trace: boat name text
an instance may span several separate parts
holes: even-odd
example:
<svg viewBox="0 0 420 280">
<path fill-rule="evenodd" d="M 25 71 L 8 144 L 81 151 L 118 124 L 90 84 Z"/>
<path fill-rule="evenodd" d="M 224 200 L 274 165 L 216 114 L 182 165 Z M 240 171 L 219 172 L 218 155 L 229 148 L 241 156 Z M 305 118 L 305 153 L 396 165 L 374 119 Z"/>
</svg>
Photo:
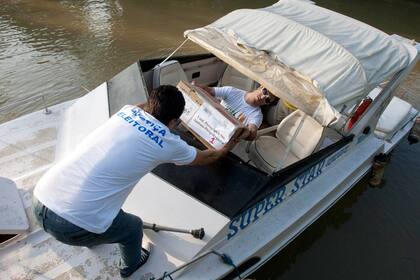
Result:
<svg viewBox="0 0 420 280">
<path fill-rule="evenodd" d="M 228 240 L 234 236 L 240 230 L 242 230 L 252 223 L 259 219 L 260 216 L 264 216 L 266 214 L 275 207 L 281 203 L 284 199 L 286 187 L 281 185 L 281 187 L 256 204 L 256 205 L 243 212 L 240 216 L 238 216 L 232 220 L 229 226 L 230 231 L 227 236 Z"/>
<path fill-rule="evenodd" d="M 349 146 L 347 145 L 330 156 L 321 160 L 311 167 L 300 174 L 292 181 L 287 184 L 280 187 L 250 208 L 240 214 L 231 221 L 228 228 L 230 232 L 226 235 L 228 240 L 235 236 L 239 231 L 244 229 L 249 225 L 256 221 L 282 202 L 288 197 L 294 194 L 305 187 L 307 185 L 321 175 L 325 168 L 329 166 L 344 154 L 347 152 Z M 287 192 L 286 190 L 291 190 Z"/>
</svg>

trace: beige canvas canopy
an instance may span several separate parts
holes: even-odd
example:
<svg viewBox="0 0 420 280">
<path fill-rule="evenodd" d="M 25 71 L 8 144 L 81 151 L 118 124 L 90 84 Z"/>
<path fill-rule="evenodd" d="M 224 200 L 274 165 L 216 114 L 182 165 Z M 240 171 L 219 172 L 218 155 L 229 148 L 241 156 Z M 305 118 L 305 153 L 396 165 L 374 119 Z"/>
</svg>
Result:
<svg viewBox="0 0 420 280">
<path fill-rule="evenodd" d="M 236 10 L 205 27 L 186 31 L 185 36 L 209 51 L 247 76 L 265 86 L 277 96 L 290 102 L 325 125 L 335 123 L 341 116 L 338 111 L 344 106 L 351 106 L 357 103 L 380 83 L 406 66 L 417 52 L 414 48 L 398 41 L 379 30 L 353 19 L 301 0 L 282 0 L 271 6 L 260 9 L 248 9 Z"/>
</svg>

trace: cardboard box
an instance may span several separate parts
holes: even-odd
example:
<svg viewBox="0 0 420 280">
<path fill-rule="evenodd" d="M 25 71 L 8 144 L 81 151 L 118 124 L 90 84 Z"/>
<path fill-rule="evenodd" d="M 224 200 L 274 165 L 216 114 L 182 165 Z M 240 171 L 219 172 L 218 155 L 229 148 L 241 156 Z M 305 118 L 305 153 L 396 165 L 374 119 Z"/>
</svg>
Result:
<svg viewBox="0 0 420 280">
<path fill-rule="evenodd" d="M 180 81 L 177 86 L 184 96 L 185 102 L 185 108 L 181 118 L 183 125 L 203 143 L 206 147 L 220 149 L 240 130 L 244 127 L 242 123 L 226 111 L 216 98 L 211 95 L 200 88 L 183 81 Z"/>
</svg>

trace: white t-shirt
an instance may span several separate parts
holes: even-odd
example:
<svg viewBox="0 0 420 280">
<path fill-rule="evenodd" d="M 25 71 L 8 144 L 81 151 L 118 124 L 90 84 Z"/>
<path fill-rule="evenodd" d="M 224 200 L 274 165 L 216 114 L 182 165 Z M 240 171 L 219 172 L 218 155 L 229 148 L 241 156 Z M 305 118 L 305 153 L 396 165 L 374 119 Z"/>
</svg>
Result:
<svg viewBox="0 0 420 280">
<path fill-rule="evenodd" d="M 215 97 L 222 99 L 222 104 L 226 109 L 229 112 L 234 116 L 239 119 L 240 115 L 243 114 L 245 118 L 244 125 L 253 124 L 258 128 L 261 124 L 263 119 L 263 115 L 260 107 L 255 107 L 248 104 L 245 100 L 245 96 L 246 92 L 242 90 L 229 86 L 223 87 L 214 87 Z"/>
<path fill-rule="evenodd" d="M 159 164 L 169 162 L 181 165 L 192 163 L 196 156 L 196 149 L 185 142 L 178 136 L 171 133 L 168 128 L 152 116 L 138 107 L 127 105 L 83 140 L 72 153 L 52 167 L 40 180 L 36 186 L 34 192 L 35 197 L 42 203 L 61 217 L 78 226 L 94 233 L 102 233 L 106 231 L 118 213 L 130 192 L 139 180 Z"/>
</svg>

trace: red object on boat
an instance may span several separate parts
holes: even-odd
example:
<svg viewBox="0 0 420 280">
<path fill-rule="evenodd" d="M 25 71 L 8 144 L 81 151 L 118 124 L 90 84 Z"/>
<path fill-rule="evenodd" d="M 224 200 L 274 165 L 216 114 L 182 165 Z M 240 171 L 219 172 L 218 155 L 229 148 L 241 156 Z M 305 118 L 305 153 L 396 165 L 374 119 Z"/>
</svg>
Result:
<svg viewBox="0 0 420 280">
<path fill-rule="evenodd" d="M 373 101 L 372 99 L 368 97 L 363 100 L 358 107 L 351 118 L 348 124 L 348 129 L 350 130 L 358 120 L 360 117 L 366 110 L 372 102 Z"/>
</svg>

